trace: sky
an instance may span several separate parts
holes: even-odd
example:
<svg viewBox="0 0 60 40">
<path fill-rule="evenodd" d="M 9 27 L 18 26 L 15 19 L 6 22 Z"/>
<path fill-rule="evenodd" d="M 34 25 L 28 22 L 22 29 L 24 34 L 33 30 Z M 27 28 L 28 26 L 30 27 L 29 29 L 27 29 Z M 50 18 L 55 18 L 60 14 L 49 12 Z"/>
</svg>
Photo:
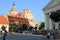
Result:
<svg viewBox="0 0 60 40">
<path fill-rule="evenodd" d="M 16 7 L 19 12 L 21 12 L 25 9 L 27 9 L 31 10 L 33 15 L 36 22 L 44 22 L 45 21 L 44 17 L 44 13 L 42 9 L 51 1 L 49 0 L 0 0 L 0 15 L 6 15 L 11 9 L 14 2 L 16 6 Z"/>
</svg>

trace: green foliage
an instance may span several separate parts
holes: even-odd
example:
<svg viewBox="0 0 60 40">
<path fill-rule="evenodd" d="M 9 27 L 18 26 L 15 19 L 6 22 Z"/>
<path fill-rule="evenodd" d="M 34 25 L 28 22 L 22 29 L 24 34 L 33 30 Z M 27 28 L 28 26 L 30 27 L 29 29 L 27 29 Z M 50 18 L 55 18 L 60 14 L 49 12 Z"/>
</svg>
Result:
<svg viewBox="0 0 60 40">
<path fill-rule="evenodd" d="M 30 25 L 29 30 L 32 30 L 33 28 L 33 26 L 31 26 Z"/>
<path fill-rule="evenodd" d="M 35 27 L 35 30 L 37 30 L 37 27 Z"/>
<path fill-rule="evenodd" d="M 12 27 L 15 32 L 17 31 L 17 27 L 15 26 Z"/>
<path fill-rule="evenodd" d="M 5 30 L 6 28 L 3 24 L 1 28 L 3 30 Z"/>
<path fill-rule="evenodd" d="M 15 33 L 18 29 L 16 25 L 12 25 L 11 24 L 10 28 L 11 30 L 12 28 Z"/>
<path fill-rule="evenodd" d="M 39 30 L 44 29 L 45 25 L 44 21 L 43 23 L 42 21 L 41 24 L 39 28 Z"/>
<path fill-rule="evenodd" d="M 60 20 L 60 11 L 58 9 L 56 12 L 52 12 L 50 16 L 51 19 L 55 22 L 59 22 Z"/>
</svg>

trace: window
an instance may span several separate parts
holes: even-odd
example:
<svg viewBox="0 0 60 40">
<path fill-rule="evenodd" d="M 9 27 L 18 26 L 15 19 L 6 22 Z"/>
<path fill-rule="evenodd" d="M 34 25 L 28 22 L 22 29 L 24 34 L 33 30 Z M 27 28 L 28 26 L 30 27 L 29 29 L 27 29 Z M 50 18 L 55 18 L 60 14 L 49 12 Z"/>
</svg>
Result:
<svg viewBox="0 0 60 40">
<path fill-rule="evenodd" d="M 8 20 L 11 22 L 13 22 L 13 20 Z"/>
</svg>

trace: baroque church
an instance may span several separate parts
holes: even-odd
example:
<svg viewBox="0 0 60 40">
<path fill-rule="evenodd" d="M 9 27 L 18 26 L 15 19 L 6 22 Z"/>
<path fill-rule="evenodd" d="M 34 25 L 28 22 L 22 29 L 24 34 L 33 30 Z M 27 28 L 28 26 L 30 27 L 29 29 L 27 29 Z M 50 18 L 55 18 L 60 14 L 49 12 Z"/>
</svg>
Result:
<svg viewBox="0 0 60 40">
<path fill-rule="evenodd" d="M 22 27 L 22 25 L 26 24 L 28 27 L 31 26 L 35 27 L 37 23 L 38 24 L 39 23 L 35 22 L 34 17 L 31 11 L 31 10 L 26 9 L 21 12 L 18 12 L 18 11 L 15 4 L 13 4 L 12 8 L 6 15 L 2 16 L 0 16 L 0 22 L 1 20 L 0 25 L 0 30 L 2 30 L 1 27 L 2 25 L 6 26 L 6 29 L 9 33 L 9 28 L 11 25 L 15 25 L 20 28 Z"/>
</svg>

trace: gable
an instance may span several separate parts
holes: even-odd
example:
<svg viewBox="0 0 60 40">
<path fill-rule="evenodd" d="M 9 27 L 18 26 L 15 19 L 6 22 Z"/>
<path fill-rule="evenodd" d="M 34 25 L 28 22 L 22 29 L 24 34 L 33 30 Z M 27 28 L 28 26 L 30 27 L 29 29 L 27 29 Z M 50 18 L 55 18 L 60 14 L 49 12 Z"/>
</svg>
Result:
<svg viewBox="0 0 60 40">
<path fill-rule="evenodd" d="M 54 7 L 59 4 L 57 1 L 50 1 L 43 9 L 43 11 L 48 10 Z"/>
<path fill-rule="evenodd" d="M 0 24 L 9 24 L 9 23 L 6 17 L 2 16 L 0 16 Z"/>
</svg>

